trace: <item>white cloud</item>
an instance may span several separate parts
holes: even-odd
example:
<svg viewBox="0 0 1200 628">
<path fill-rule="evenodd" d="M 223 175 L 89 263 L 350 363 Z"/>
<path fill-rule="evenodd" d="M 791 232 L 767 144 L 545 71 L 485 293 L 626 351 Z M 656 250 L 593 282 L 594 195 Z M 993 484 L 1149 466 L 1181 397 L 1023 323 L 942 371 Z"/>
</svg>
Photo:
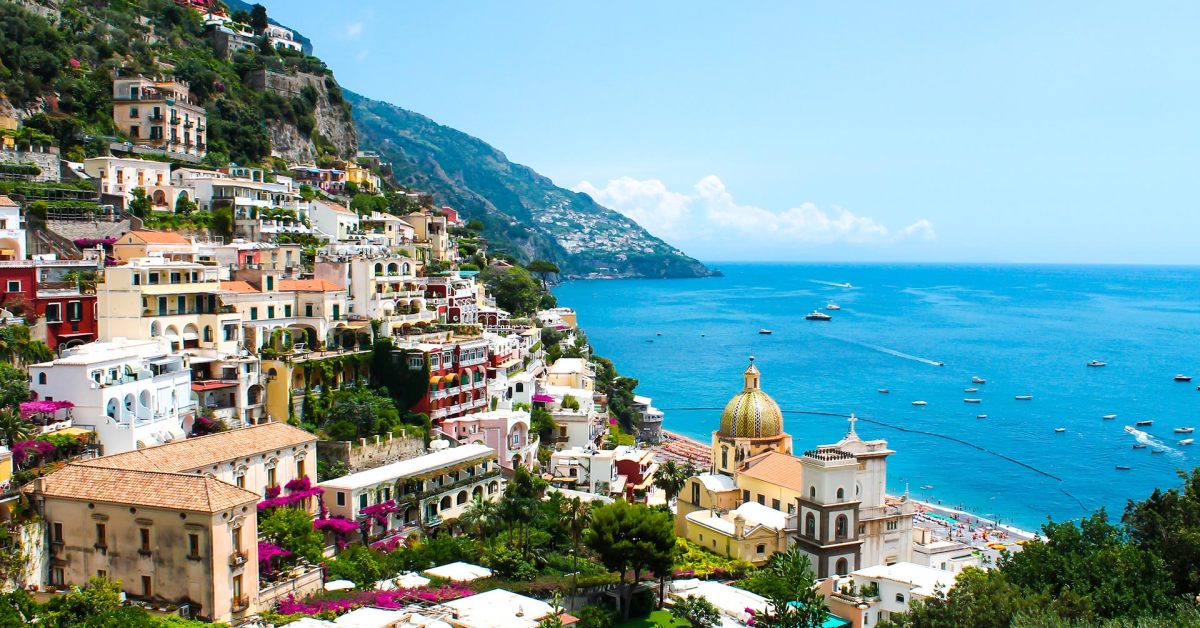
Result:
<svg viewBox="0 0 1200 628">
<path fill-rule="evenodd" d="M 779 212 L 737 202 L 716 175 L 702 178 L 688 193 L 673 192 L 660 180 L 638 180 L 627 176 L 612 180 L 601 188 L 585 180 L 574 187 L 576 191 L 587 193 L 600 203 L 622 213 L 647 228 L 650 232 L 699 255 L 739 254 L 754 256 L 765 252 L 755 247 L 780 249 L 803 245 L 846 243 L 862 245 L 894 243 L 914 239 L 932 240 L 935 236 L 932 222 L 923 218 L 901 228 L 893 230 L 869 217 L 857 215 L 847 209 L 836 206 L 824 211 L 809 201 Z"/>
<path fill-rule="evenodd" d="M 363 23 L 355 21 L 347 24 L 344 31 L 345 35 L 350 38 L 356 38 L 363 32 Z"/>
</svg>

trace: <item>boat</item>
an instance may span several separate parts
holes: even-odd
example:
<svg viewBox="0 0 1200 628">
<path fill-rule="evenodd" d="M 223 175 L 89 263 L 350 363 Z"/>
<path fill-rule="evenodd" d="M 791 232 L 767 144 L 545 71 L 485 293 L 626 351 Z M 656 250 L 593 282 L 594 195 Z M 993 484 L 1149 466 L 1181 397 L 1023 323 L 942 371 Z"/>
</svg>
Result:
<svg viewBox="0 0 1200 628">
<path fill-rule="evenodd" d="M 983 399 L 975 398 L 965 398 L 963 403 L 981 403 Z"/>
<path fill-rule="evenodd" d="M 1013 398 L 1016 400 L 1032 400 L 1033 397 L 1030 395 L 1018 395 Z"/>
<path fill-rule="evenodd" d="M 977 414 L 977 419 L 986 419 L 988 415 L 986 414 L 979 414 L 978 416 Z"/>
<path fill-rule="evenodd" d="M 882 389 L 878 389 L 878 392 L 882 394 L 887 394 L 890 392 L 889 389 L 885 388 L 880 388 Z"/>
<path fill-rule="evenodd" d="M 1153 420 L 1142 420 L 1136 422 L 1137 427 L 1138 426 L 1150 426 L 1153 424 Z"/>
<path fill-rule="evenodd" d="M 971 382 L 975 384 L 985 384 L 986 380 L 983 378 L 976 376 L 971 378 Z"/>
<path fill-rule="evenodd" d="M 828 321 L 832 319 L 832 317 L 824 313 L 817 310 L 815 310 L 809 314 L 805 318 L 806 320 L 815 321 Z"/>
<path fill-rule="evenodd" d="M 1179 382 L 1189 382 L 1193 379 L 1191 376 L 1180 374 L 1176 374 L 1173 379 L 1174 381 Z"/>
<path fill-rule="evenodd" d="M 1121 465 L 1116 465 L 1115 468 L 1117 470 L 1122 470 L 1126 471 L 1131 470 L 1131 466 Z"/>
<path fill-rule="evenodd" d="M 917 400 L 919 401 L 914 401 L 913 400 L 912 405 L 917 406 L 923 406 L 927 405 L 927 401 Z"/>
<path fill-rule="evenodd" d="M 659 332 L 655 334 L 658 336 L 662 336 L 662 334 L 663 333 Z"/>
<path fill-rule="evenodd" d="M 761 335 L 769 335 L 773 334 L 773 330 L 767 329 L 763 328 L 765 329 L 761 329 L 757 332 Z"/>
<path fill-rule="evenodd" d="M 1066 432 L 1066 428 L 1062 427 L 1057 427 L 1059 428 L 1054 428 L 1054 432 L 1058 433 L 1062 433 Z"/>
<path fill-rule="evenodd" d="M 652 339 L 646 339 L 645 342 L 649 343 L 653 343 L 655 341 Z"/>
<path fill-rule="evenodd" d="M 1194 439 L 1192 438 L 1186 438 L 1188 439 L 1183 439 L 1179 441 L 1178 442 L 1179 445 L 1184 446 L 1192 445 L 1194 443 Z"/>
<path fill-rule="evenodd" d="M 1148 446 L 1145 444 L 1139 443 L 1133 445 L 1133 449 L 1144 449 Z"/>
<path fill-rule="evenodd" d="M 965 388 L 964 391 L 966 393 L 971 393 L 978 392 L 979 388 Z"/>
<path fill-rule="evenodd" d="M 944 362 L 938 361 L 937 361 L 933 363 L 933 365 L 941 367 L 942 366 L 944 366 Z"/>
<path fill-rule="evenodd" d="M 1113 420 L 1117 418 L 1117 414 L 1109 414 L 1107 415 L 1103 415 L 1102 419 L 1105 420 Z"/>
<path fill-rule="evenodd" d="M 1163 454 L 1167 451 L 1164 449 L 1153 449 L 1152 451 L 1151 449 L 1151 454 Z"/>
<path fill-rule="evenodd" d="M 1190 427 L 1183 427 L 1179 428 L 1175 428 L 1174 433 L 1180 434 L 1193 433 L 1195 428 Z"/>
<path fill-rule="evenodd" d="M 920 488 L 923 490 L 929 490 L 934 488 L 934 485 L 930 485 L 929 484 L 925 485 L 922 485 Z"/>
<path fill-rule="evenodd" d="M 825 308 L 826 310 L 835 311 L 842 309 L 838 305 L 834 303 L 829 303 Z"/>
<path fill-rule="evenodd" d="M 851 288 L 853 287 L 851 283 L 847 282 L 846 283 L 836 284 L 838 287 L 847 288 Z"/>
<path fill-rule="evenodd" d="M 1107 366 L 1105 362 L 1097 360 L 1093 360 L 1086 364 L 1089 367 L 1102 367 Z"/>
</svg>

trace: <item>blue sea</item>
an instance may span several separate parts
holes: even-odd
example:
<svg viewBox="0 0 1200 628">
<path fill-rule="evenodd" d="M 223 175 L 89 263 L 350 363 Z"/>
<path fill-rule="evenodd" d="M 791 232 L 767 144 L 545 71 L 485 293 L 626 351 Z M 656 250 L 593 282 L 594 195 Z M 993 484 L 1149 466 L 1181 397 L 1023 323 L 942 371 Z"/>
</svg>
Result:
<svg viewBox="0 0 1200 628">
<path fill-rule="evenodd" d="M 1200 465 L 1200 445 L 1181 446 L 1173 428 L 1200 424 L 1200 268 L 1104 266 L 816 264 L 718 264 L 725 277 L 683 280 L 594 280 L 565 283 L 554 290 L 562 305 L 573 307 L 596 352 L 613 360 L 622 374 L 639 379 L 637 390 L 665 411 L 666 428 L 708 442 L 720 418 L 719 409 L 740 387 L 748 356 L 755 356 L 764 389 L 780 403 L 797 451 L 836 441 L 847 431 L 847 419 L 819 414 L 858 415 L 857 432 L 866 439 L 884 438 L 896 453 L 889 461 L 889 488 L 1034 530 L 1047 520 L 1075 519 L 1102 507 L 1117 518 L 1128 501 L 1180 483 L 1176 471 Z M 841 307 L 829 322 L 805 321 L 804 315 L 833 302 Z M 1155 422 L 1134 435 L 1123 430 L 1140 419 Z M 1192 384 L 1172 381 L 1177 372 L 1197 376 Z M 1108 363 L 1100 369 L 1085 366 L 1092 359 Z"/>
</svg>

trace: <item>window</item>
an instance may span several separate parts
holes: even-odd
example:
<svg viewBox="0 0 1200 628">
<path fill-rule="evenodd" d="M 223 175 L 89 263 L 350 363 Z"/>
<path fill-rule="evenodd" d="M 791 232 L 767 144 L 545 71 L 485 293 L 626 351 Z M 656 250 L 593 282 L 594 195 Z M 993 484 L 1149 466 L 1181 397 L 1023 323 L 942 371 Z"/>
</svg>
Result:
<svg viewBox="0 0 1200 628">
<path fill-rule="evenodd" d="M 898 529 L 898 521 L 886 521 L 886 530 L 893 531 Z"/>
<path fill-rule="evenodd" d="M 744 502 L 746 502 L 750 501 L 750 492 L 747 490 L 743 489 L 742 494 L 742 498 Z"/>
<path fill-rule="evenodd" d="M 848 518 L 844 515 L 839 515 L 835 520 L 835 538 L 842 539 L 848 535 Z"/>
<path fill-rule="evenodd" d="M 57 586 L 61 586 L 65 585 L 65 576 L 64 569 L 60 567 L 55 567 L 52 571 L 52 575 L 51 579 L 53 584 Z"/>
<path fill-rule="evenodd" d="M 258 318 L 258 308 L 256 307 L 251 307 L 250 310 L 250 316 L 251 320 L 257 320 Z"/>
<path fill-rule="evenodd" d="M 305 305 L 305 317 L 313 317 L 313 304 L 309 303 Z"/>
<path fill-rule="evenodd" d="M 200 558 L 200 538 L 198 533 L 189 533 L 188 538 L 188 558 Z"/>
<path fill-rule="evenodd" d="M 897 593 L 895 597 L 896 602 L 900 603 L 904 603 L 905 601 L 905 597 L 903 593 Z"/>
<path fill-rule="evenodd" d="M 232 528 L 231 532 L 233 548 L 236 553 L 242 551 L 242 528 L 239 526 Z"/>
<path fill-rule="evenodd" d="M 816 500 L 816 490 L 815 486 L 810 486 L 810 492 L 809 490 L 810 499 Z"/>
<path fill-rule="evenodd" d="M 274 291 L 274 276 L 266 276 L 267 291 Z"/>
<path fill-rule="evenodd" d="M 274 306 L 268 306 L 267 309 L 267 318 L 270 319 L 274 319 L 275 317 L 275 311 L 276 311 Z"/>
<path fill-rule="evenodd" d="M 52 534 L 51 538 L 52 542 L 57 543 L 63 543 L 63 527 L 61 522 L 54 522 L 52 528 Z"/>
<path fill-rule="evenodd" d="M 44 371 L 38 374 L 38 385 L 46 385 L 48 380 L 47 375 Z"/>
<path fill-rule="evenodd" d="M 276 486 L 276 469 L 273 467 L 267 469 L 267 486 L 272 487 Z"/>
<path fill-rule="evenodd" d="M 138 125 L 131 125 L 129 132 L 131 138 L 136 139 L 140 137 L 140 131 Z M 136 108 L 132 110 L 135 118 L 136 116 Z"/>
<path fill-rule="evenodd" d="M 365 493 L 359 495 L 359 508 L 362 509 L 367 507 L 368 503 L 368 495 Z"/>
<path fill-rule="evenodd" d="M 764 554 L 766 548 L 765 544 L 758 544 L 756 547 L 756 553 L 760 555 Z"/>
<path fill-rule="evenodd" d="M 237 339 L 237 325 L 226 325 L 223 329 L 223 337 L 224 341 L 233 341 Z"/>
<path fill-rule="evenodd" d="M 772 499 L 772 508 L 776 510 L 780 510 L 781 505 L 780 500 L 776 499 Z"/>
<path fill-rule="evenodd" d="M 97 570 L 96 575 L 97 578 L 103 579 L 107 580 L 107 571 L 102 569 L 101 570 Z"/>
<path fill-rule="evenodd" d="M 761 505 L 765 505 L 765 496 L 761 494 L 757 494 L 757 502 Z"/>
<path fill-rule="evenodd" d="M 78 321 L 82 320 L 83 314 L 82 304 L 78 301 L 72 301 L 67 303 L 67 320 L 72 321 Z"/>
<path fill-rule="evenodd" d="M 336 496 L 336 502 L 338 506 L 345 506 L 345 493 L 339 491 Z"/>
<path fill-rule="evenodd" d="M 844 500 L 844 497 L 845 493 L 843 488 L 839 487 L 836 492 L 836 498 L 839 502 L 840 501 Z"/>
<path fill-rule="evenodd" d="M 100 523 L 95 524 L 96 536 L 96 546 L 101 548 L 106 547 L 106 524 Z"/>
<path fill-rule="evenodd" d="M 332 320 L 340 320 L 340 304 L 334 304 L 332 307 Z"/>
<path fill-rule="evenodd" d="M 142 593 L 143 597 L 149 598 L 153 596 L 152 581 L 151 576 L 141 576 L 142 589 Z"/>
<path fill-rule="evenodd" d="M 233 579 L 232 593 L 235 601 L 235 607 L 238 603 L 238 599 L 242 598 L 243 586 L 243 577 L 240 575 L 236 575 Z"/>
<path fill-rule="evenodd" d="M 699 482 L 693 482 L 692 485 L 692 502 L 695 506 L 700 504 L 700 486 Z"/>
<path fill-rule="evenodd" d="M 848 563 L 845 558 L 841 558 L 836 562 L 835 567 L 835 573 L 840 576 L 844 576 L 848 574 Z"/>
<path fill-rule="evenodd" d="M 306 476 L 305 461 L 302 459 L 296 461 L 296 479 L 302 478 Z"/>
<path fill-rule="evenodd" d="M 21 282 L 18 280 L 7 280 L 7 292 L 12 293 L 21 291 Z"/>
<path fill-rule="evenodd" d="M 244 474 L 240 474 L 236 476 L 235 481 L 236 486 L 240 488 L 245 488 L 245 478 Z"/>
<path fill-rule="evenodd" d="M 48 323 L 53 323 L 62 322 L 62 307 L 60 303 L 50 303 L 46 305 L 45 318 Z"/>
<path fill-rule="evenodd" d="M 292 306 L 289 304 L 284 304 L 284 318 L 292 318 Z"/>
<path fill-rule="evenodd" d="M 205 342 L 213 342 L 213 329 L 211 325 L 204 326 L 203 337 Z"/>
<path fill-rule="evenodd" d="M 139 532 L 140 544 L 140 552 L 145 553 L 150 553 L 151 549 L 151 538 L 150 529 L 146 528 L 140 528 Z"/>
<path fill-rule="evenodd" d="M 816 519 L 814 514 L 810 512 L 805 516 L 805 534 L 811 537 L 815 537 L 816 533 Z"/>
</svg>

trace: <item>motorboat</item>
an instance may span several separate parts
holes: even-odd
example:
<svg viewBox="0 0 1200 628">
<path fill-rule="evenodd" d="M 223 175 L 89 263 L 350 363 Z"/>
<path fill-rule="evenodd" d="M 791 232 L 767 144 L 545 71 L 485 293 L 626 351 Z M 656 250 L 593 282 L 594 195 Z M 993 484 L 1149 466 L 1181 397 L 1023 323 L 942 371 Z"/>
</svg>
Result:
<svg viewBox="0 0 1200 628">
<path fill-rule="evenodd" d="M 964 391 L 966 393 L 973 393 L 978 392 L 979 388 L 975 388 L 971 387 L 973 388 L 965 388 Z"/>
<path fill-rule="evenodd" d="M 981 403 L 983 399 L 975 398 L 965 398 L 963 403 Z"/>
<path fill-rule="evenodd" d="M 1176 374 L 1173 379 L 1174 381 L 1179 382 L 1189 382 L 1193 379 L 1191 376 L 1180 374 Z"/>
<path fill-rule="evenodd" d="M 984 384 L 986 383 L 986 379 L 976 376 L 971 378 L 971 382 L 975 384 Z"/>
<path fill-rule="evenodd" d="M 1103 415 L 1102 419 L 1105 420 L 1113 420 L 1117 418 L 1117 414 L 1106 414 L 1108 415 Z"/>
<path fill-rule="evenodd" d="M 1018 395 L 1013 398 L 1016 400 L 1032 400 L 1033 397 L 1030 395 Z"/>
<path fill-rule="evenodd" d="M 1059 428 L 1054 428 L 1054 432 L 1058 433 L 1062 433 L 1066 432 L 1066 428 L 1062 427 L 1057 427 Z"/>
<path fill-rule="evenodd" d="M 1181 434 L 1186 434 L 1194 432 L 1194 428 L 1190 427 L 1181 427 L 1174 429 L 1174 433 Z"/>
<path fill-rule="evenodd" d="M 878 392 L 882 394 L 887 394 L 890 392 L 889 389 L 885 388 L 880 388 L 882 389 L 878 389 Z"/>
<path fill-rule="evenodd" d="M 1134 427 L 1130 426 L 1125 426 L 1124 429 L 1127 433 L 1131 433 L 1131 434 L 1136 431 Z"/>
<path fill-rule="evenodd" d="M 1162 454 L 1166 453 L 1166 449 L 1153 449 L 1152 451 L 1151 449 L 1151 454 Z"/>
<path fill-rule="evenodd" d="M 1131 470 L 1131 466 L 1121 465 L 1116 465 L 1115 468 L 1117 470 L 1121 470 L 1126 471 Z"/>
<path fill-rule="evenodd" d="M 989 416 L 986 414 L 979 414 L 978 416 L 977 414 L 977 419 L 985 419 Z"/>
<path fill-rule="evenodd" d="M 815 310 L 809 314 L 805 318 L 806 320 L 815 321 L 829 321 L 833 318 L 825 313 Z"/>
<path fill-rule="evenodd" d="M 917 400 L 919 401 L 914 401 L 913 400 L 912 405 L 917 406 L 923 406 L 927 405 L 927 402 L 922 400 Z"/>
<path fill-rule="evenodd" d="M 927 485 L 929 484 L 919 487 L 923 490 L 929 490 L 934 488 L 934 485 Z"/>
<path fill-rule="evenodd" d="M 757 332 L 761 335 L 769 335 L 773 334 L 773 330 L 763 328 Z"/>
<path fill-rule="evenodd" d="M 1147 445 L 1142 443 L 1138 443 L 1133 445 L 1133 449 L 1143 449 L 1147 448 Z"/>
<path fill-rule="evenodd" d="M 1192 438 L 1186 438 L 1188 439 L 1183 439 L 1179 441 L 1178 442 L 1179 445 L 1184 446 L 1192 445 L 1194 443 L 1194 439 Z"/>
<path fill-rule="evenodd" d="M 1097 360 L 1093 360 L 1086 364 L 1089 367 L 1102 367 L 1107 366 L 1105 362 Z"/>
<path fill-rule="evenodd" d="M 655 334 L 658 336 L 662 336 L 662 334 L 663 333 L 659 332 Z"/>
<path fill-rule="evenodd" d="M 1142 420 L 1135 423 L 1138 426 L 1150 426 L 1153 424 L 1153 420 Z"/>
<path fill-rule="evenodd" d="M 841 307 L 834 303 L 829 303 L 825 308 L 826 310 L 835 311 L 839 310 L 842 308 Z"/>
<path fill-rule="evenodd" d="M 938 361 L 937 361 L 933 363 L 936 367 L 937 366 L 941 367 L 945 365 L 944 362 Z"/>
</svg>

